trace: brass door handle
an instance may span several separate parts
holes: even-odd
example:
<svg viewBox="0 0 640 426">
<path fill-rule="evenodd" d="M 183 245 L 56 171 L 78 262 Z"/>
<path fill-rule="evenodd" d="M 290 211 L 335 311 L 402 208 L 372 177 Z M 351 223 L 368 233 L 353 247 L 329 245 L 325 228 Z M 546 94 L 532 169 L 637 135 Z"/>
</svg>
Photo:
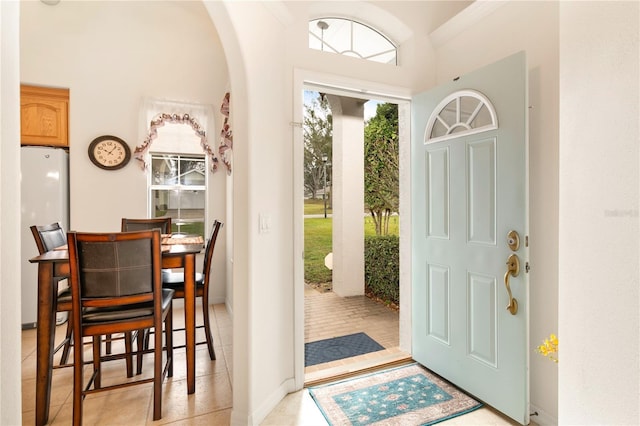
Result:
<svg viewBox="0 0 640 426">
<path fill-rule="evenodd" d="M 512 293 L 509 282 L 509 277 L 511 276 L 515 277 L 519 275 L 520 269 L 520 264 L 518 256 L 515 254 L 511 254 L 507 261 L 507 270 L 505 274 L 504 279 L 505 286 L 507 290 L 509 298 L 509 305 L 505 308 L 513 315 L 517 314 L 518 306 L 517 300 L 513 298 Z"/>
</svg>

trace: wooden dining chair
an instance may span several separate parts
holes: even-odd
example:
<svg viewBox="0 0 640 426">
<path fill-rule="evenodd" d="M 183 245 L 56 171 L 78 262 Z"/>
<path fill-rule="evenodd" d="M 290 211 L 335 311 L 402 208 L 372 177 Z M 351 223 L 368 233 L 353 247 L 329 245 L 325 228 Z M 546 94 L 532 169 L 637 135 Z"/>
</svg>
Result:
<svg viewBox="0 0 640 426">
<path fill-rule="evenodd" d="M 216 360 L 213 344 L 209 313 L 209 292 L 212 268 L 212 259 L 218 234 L 224 223 L 215 220 L 213 226 L 211 234 L 207 242 L 203 264 L 203 273 L 196 273 L 196 298 L 200 298 L 202 307 L 203 317 L 203 324 L 196 325 L 196 329 L 200 329 L 204 328 L 205 334 L 205 340 L 196 342 L 197 345 L 207 344 L 210 360 Z M 175 290 L 175 294 L 174 298 L 184 298 L 185 291 L 184 276 L 184 272 L 173 272 L 169 270 L 163 270 L 163 287 Z M 180 348 L 185 347 L 185 345 L 179 345 L 174 348 Z M 180 328 L 173 331 L 184 331 L 184 328 Z"/>
<path fill-rule="evenodd" d="M 129 231 L 148 230 L 158 228 L 161 230 L 161 234 L 172 234 L 172 228 L 171 217 L 158 217 L 154 218 L 145 218 L 141 219 L 131 218 L 121 218 L 121 232 Z"/>
<path fill-rule="evenodd" d="M 65 232 L 60 223 L 56 222 L 48 225 L 34 225 L 30 227 L 33 236 L 39 253 L 40 254 L 50 251 L 67 244 L 67 237 Z M 71 320 L 68 318 L 65 339 L 53 349 L 53 355 L 63 349 L 60 362 L 60 366 L 67 364 L 72 340 L 72 331 Z M 71 292 L 69 286 L 64 286 L 63 288 L 59 288 L 54 308 L 55 312 L 71 312 Z M 56 283 L 58 287 L 61 281 L 66 281 L 66 279 L 59 279 Z"/>
<path fill-rule="evenodd" d="M 121 232 L 147 230 L 156 229 L 160 229 L 161 234 L 172 234 L 172 222 L 171 217 L 141 218 L 127 218 L 123 217 L 121 220 Z M 142 339 L 143 344 L 148 335 L 148 330 L 140 330 L 137 336 Z M 142 370 L 142 357 L 138 357 L 137 364 L 137 374 L 140 374 Z M 107 346 L 106 348 L 108 354 L 111 350 L 110 338 L 107 336 Z"/>
<path fill-rule="evenodd" d="M 93 340 L 93 372 L 85 386 L 83 371 L 85 367 L 83 350 L 74 350 L 73 425 L 82 425 L 84 397 L 93 393 L 146 383 L 153 383 L 153 421 L 162 418 L 162 384 L 166 376 L 171 377 L 173 372 L 172 308 L 173 290 L 162 288 L 161 273 L 161 237 L 158 229 L 147 231 L 108 233 L 90 233 L 68 232 L 68 240 L 73 327 L 75 334 L 81 338 L 90 336 Z M 132 345 L 128 343 L 124 354 L 105 356 L 101 353 L 101 336 L 108 334 L 125 333 L 130 335 L 138 330 L 151 328 L 156 330 L 153 348 L 145 351 L 154 353 L 154 371 L 152 377 L 135 380 L 128 380 L 103 387 L 101 373 L 102 361 L 130 356 L 133 352 Z M 138 356 L 145 349 L 138 345 Z M 166 361 L 163 366 L 163 351 L 166 351 Z M 165 330 L 165 341 L 163 346 L 163 323 Z"/>
<path fill-rule="evenodd" d="M 67 244 L 67 236 L 60 223 L 54 223 L 52 224 L 39 226 L 35 225 L 30 227 L 32 233 L 37 247 L 40 254 L 50 251 Z M 59 366 L 69 367 L 68 358 L 71 348 L 74 344 L 73 339 L 73 329 L 70 316 L 67 321 L 67 327 L 65 339 L 54 348 L 53 355 L 63 349 Z M 55 309 L 56 312 L 71 312 L 72 307 L 71 298 L 71 290 L 68 285 L 63 288 L 58 290 Z M 133 377 L 133 368 L 132 357 L 127 357 L 127 373 L 128 377 Z M 112 336 L 108 335 L 105 339 L 108 354 L 111 353 Z M 121 339 L 132 338 L 132 336 L 117 337 L 117 339 Z M 66 281 L 66 277 L 58 280 L 58 284 L 62 281 Z"/>
</svg>

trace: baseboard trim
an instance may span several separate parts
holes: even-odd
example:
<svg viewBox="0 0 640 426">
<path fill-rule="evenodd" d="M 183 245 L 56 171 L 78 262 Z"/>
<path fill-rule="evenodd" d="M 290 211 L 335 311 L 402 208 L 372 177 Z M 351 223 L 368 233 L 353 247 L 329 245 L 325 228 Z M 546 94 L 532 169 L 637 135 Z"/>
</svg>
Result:
<svg viewBox="0 0 640 426">
<path fill-rule="evenodd" d="M 295 391 L 295 379 L 287 379 L 266 399 L 257 408 L 251 415 L 250 422 L 249 424 L 260 424 L 282 400 L 286 395 L 294 391 Z"/>
<path fill-rule="evenodd" d="M 558 419 L 550 415 L 547 412 L 532 404 L 530 405 L 531 421 L 539 426 L 554 426 L 558 424 Z"/>
</svg>

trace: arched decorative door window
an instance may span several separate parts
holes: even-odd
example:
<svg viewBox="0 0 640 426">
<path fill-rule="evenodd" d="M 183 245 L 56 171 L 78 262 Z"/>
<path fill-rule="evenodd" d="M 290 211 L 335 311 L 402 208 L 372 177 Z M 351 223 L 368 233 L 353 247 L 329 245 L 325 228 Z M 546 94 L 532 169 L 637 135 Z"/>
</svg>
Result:
<svg viewBox="0 0 640 426">
<path fill-rule="evenodd" d="M 451 94 L 442 100 L 434 110 L 427 124 L 424 141 L 430 143 L 470 134 L 478 133 L 498 128 L 498 121 L 495 109 L 489 99 L 481 93 L 473 90 L 463 90 Z"/>
</svg>

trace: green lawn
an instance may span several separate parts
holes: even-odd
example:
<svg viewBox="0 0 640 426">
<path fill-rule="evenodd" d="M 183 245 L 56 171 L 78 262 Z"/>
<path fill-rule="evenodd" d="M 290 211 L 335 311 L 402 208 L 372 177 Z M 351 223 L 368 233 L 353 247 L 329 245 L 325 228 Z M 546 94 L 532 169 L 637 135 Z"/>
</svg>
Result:
<svg viewBox="0 0 640 426">
<path fill-rule="evenodd" d="M 305 281 L 311 283 L 323 283 L 331 281 L 333 272 L 325 267 L 324 262 L 325 256 L 332 251 L 332 218 L 305 218 L 304 223 Z M 369 217 L 365 217 L 365 236 L 371 236 L 375 235 L 375 229 L 373 224 L 373 220 Z M 390 220 L 389 232 L 394 235 L 398 235 L 398 216 L 393 216 Z"/>
<path fill-rule="evenodd" d="M 304 215 L 311 215 L 324 214 L 324 202 L 322 198 L 318 199 L 306 199 L 304 202 Z M 330 204 L 327 199 L 327 214 L 333 213 L 330 207 Z"/>
<path fill-rule="evenodd" d="M 332 273 L 324 264 L 325 256 L 332 251 L 332 222 L 331 218 L 308 218 L 304 220 L 304 232 L 305 238 L 304 243 L 305 263 L 305 282 L 322 283 L 331 281 Z"/>
</svg>

